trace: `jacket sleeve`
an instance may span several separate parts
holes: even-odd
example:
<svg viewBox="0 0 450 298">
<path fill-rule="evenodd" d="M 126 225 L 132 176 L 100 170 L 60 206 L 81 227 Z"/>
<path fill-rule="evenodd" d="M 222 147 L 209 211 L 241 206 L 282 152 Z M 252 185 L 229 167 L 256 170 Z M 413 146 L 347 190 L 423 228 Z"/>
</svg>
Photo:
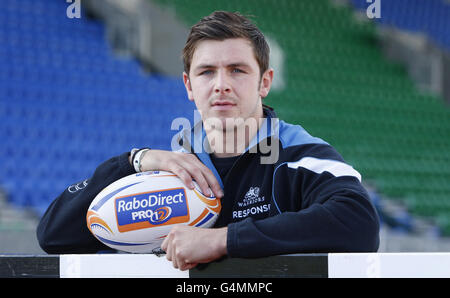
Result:
<svg viewBox="0 0 450 298">
<path fill-rule="evenodd" d="M 248 218 L 240 222 L 228 224 L 227 248 L 230 257 L 260 257 L 272 255 L 293 253 L 364 252 L 377 252 L 379 244 L 379 221 L 378 216 L 367 192 L 361 184 L 359 174 L 343 162 L 339 155 L 332 148 L 331 155 L 329 147 L 323 151 L 323 147 L 314 153 L 321 156 L 315 169 L 308 158 L 298 163 L 288 163 L 281 165 L 274 178 L 274 189 L 271 203 L 273 208 L 277 207 L 280 213 L 265 219 L 256 220 Z M 338 167 L 342 166 L 350 170 L 350 174 L 346 175 L 343 169 Z"/>
<path fill-rule="evenodd" d="M 39 244 L 44 251 L 51 254 L 78 253 L 93 253 L 103 250 L 112 250 L 95 238 L 87 228 L 86 217 L 87 210 L 95 196 L 104 188 L 113 182 L 119 179 L 135 172 L 128 160 L 130 153 L 124 153 L 101 164 L 95 171 L 92 177 L 80 184 L 81 187 L 70 186 L 58 197 L 52 202 L 38 224 L 37 231 L 37 236 Z"/>
</svg>

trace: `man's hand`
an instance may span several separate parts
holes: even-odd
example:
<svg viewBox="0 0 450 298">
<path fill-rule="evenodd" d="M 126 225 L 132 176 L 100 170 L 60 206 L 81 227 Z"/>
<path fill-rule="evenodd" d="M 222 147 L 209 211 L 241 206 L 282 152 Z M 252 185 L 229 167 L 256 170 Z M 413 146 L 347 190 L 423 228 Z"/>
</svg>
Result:
<svg viewBox="0 0 450 298">
<path fill-rule="evenodd" d="M 173 263 L 173 266 L 181 270 L 188 270 L 193 268 L 199 263 L 206 263 L 217 259 L 227 254 L 227 250 L 226 246 L 227 240 L 227 227 L 223 228 L 213 229 L 192 227 L 188 226 L 179 225 L 173 227 L 162 243 L 161 247 L 166 253 L 166 258 Z"/>
<path fill-rule="evenodd" d="M 144 153 L 141 163 L 141 170 L 144 171 L 159 170 L 172 172 L 180 178 L 185 185 L 191 189 L 195 188 L 192 179 L 194 179 L 204 194 L 211 196 L 213 195 L 218 198 L 223 198 L 223 192 L 216 178 L 210 169 L 207 167 L 193 154 L 152 149 Z"/>
</svg>

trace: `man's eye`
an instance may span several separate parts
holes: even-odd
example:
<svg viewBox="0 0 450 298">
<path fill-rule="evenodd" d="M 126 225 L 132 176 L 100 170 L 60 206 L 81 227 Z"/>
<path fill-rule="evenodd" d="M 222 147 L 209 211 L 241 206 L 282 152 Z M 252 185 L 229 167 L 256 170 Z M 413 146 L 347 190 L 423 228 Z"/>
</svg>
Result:
<svg viewBox="0 0 450 298">
<path fill-rule="evenodd" d="M 212 73 L 212 70 L 204 70 L 206 71 L 202 71 L 199 75 L 207 75 Z"/>
<path fill-rule="evenodd" d="M 244 72 L 240 69 L 236 68 L 231 71 L 234 73 L 242 73 Z"/>
</svg>

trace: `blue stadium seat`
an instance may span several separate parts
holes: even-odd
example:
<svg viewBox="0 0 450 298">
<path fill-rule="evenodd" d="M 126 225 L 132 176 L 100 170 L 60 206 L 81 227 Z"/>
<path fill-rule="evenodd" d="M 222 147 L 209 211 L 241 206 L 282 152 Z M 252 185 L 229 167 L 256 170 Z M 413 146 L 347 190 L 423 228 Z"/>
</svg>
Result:
<svg viewBox="0 0 450 298">
<path fill-rule="evenodd" d="M 375 19 L 379 24 L 394 26 L 404 30 L 425 34 L 429 36 L 432 40 L 445 49 L 450 50 L 450 3 L 445 0 L 397 0 L 393 1 L 381 1 L 381 18 Z M 351 0 L 354 7 L 361 10 L 366 10 L 370 3 L 365 0 Z"/>
<path fill-rule="evenodd" d="M 112 48 L 105 39 L 105 27 L 96 21 L 89 20 L 84 16 L 80 19 L 70 19 L 66 17 L 67 2 L 58 0 L 3 0 L 0 12 L 0 91 L 0 136 L 2 143 L 0 150 L 0 186 L 6 189 L 10 201 L 16 205 L 34 208 L 39 214 L 43 213 L 51 201 L 70 184 L 88 178 L 99 164 L 109 158 L 127 151 L 134 147 L 150 146 L 156 148 L 169 149 L 170 141 L 175 132 L 170 130 L 171 120 L 182 115 L 174 114 L 178 105 L 189 119 L 193 117 L 188 109 L 193 109 L 193 104 L 187 100 L 183 85 L 179 78 L 171 78 L 158 75 L 143 74 L 137 60 L 114 57 Z"/>
</svg>

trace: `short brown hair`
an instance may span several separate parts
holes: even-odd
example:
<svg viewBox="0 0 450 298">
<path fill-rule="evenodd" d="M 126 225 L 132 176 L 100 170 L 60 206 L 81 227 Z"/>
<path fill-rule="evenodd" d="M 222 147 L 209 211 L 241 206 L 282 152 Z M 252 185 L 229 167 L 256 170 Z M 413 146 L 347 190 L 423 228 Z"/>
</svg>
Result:
<svg viewBox="0 0 450 298">
<path fill-rule="evenodd" d="M 269 68 L 269 56 L 270 50 L 263 34 L 249 19 L 237 12 L 235 13 L 223 11 L 216 11 L 208 16 L 204 17 L 196 24 L 192 26 L 182 53 L 184 67 L 184 71 L 189 75 L 192 58 L 198 42 L 205 40 L 217 40 L 221 41 L 226 39 L 235 38 L 244 38 L 250 41 L 252 45 L 256 59 L 260 69 L 260 77 Z"/>
</svg>

